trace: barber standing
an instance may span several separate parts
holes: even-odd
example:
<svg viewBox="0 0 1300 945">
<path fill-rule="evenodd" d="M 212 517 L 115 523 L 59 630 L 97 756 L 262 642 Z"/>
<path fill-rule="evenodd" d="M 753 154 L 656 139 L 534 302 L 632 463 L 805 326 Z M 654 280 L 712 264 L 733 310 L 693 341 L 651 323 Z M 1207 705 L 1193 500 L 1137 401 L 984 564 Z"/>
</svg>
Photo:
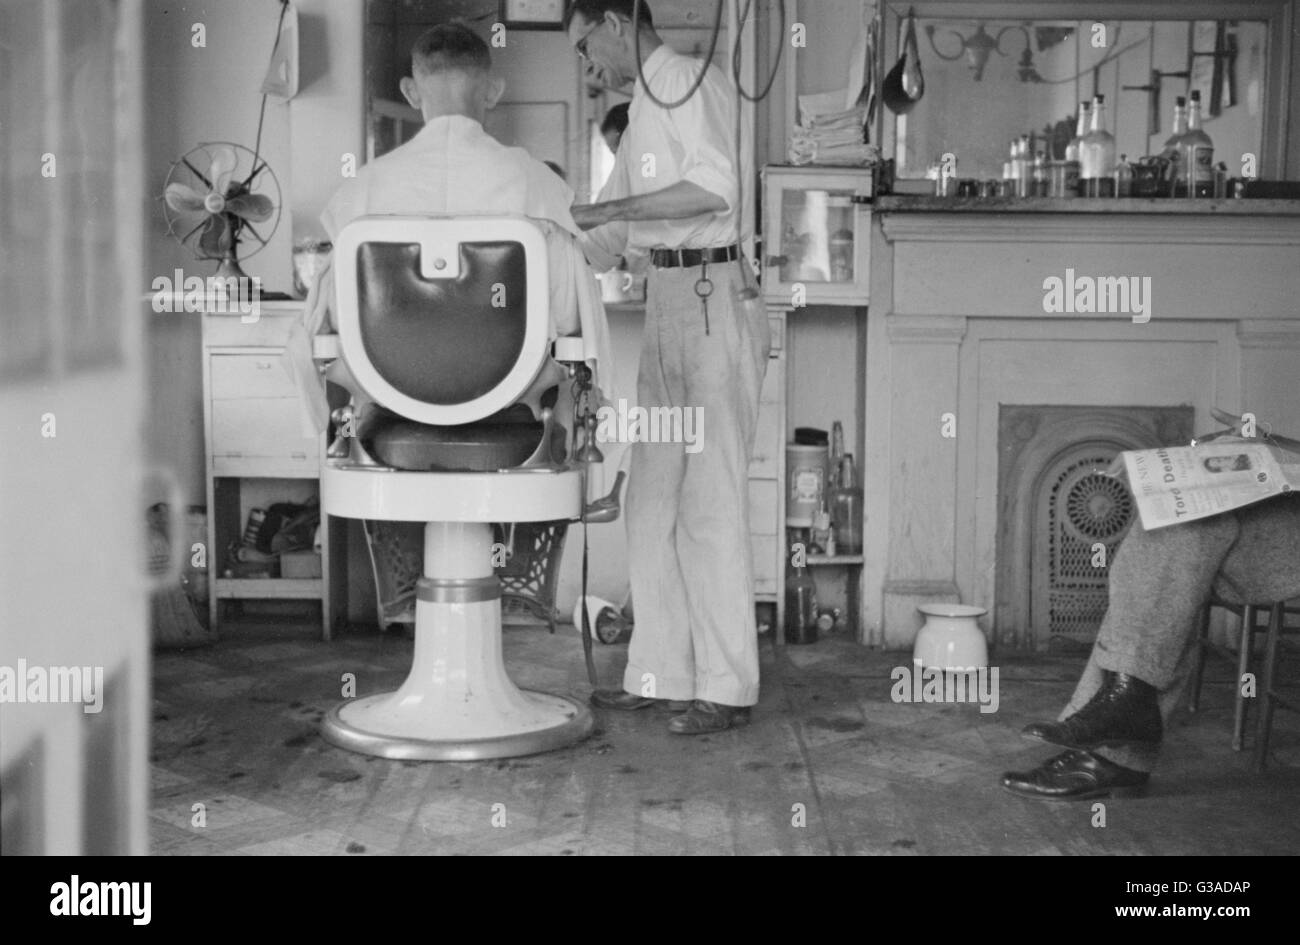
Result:
<svg viewBox="0 0 1300 945">
<path fill-rule="evenodd" d="M 627 127 L 603 202 L 573 208 L 573 217 L 590 241 L 612 255 L 645 253 L 648 257 L 646 325 L 637 384 L 638 405 L 650 412 L 666 407 L 694 414 L 699 444 L 635 441 L 627 506 L 630 575 L 637 616 L 622 691 L 598 690 L 591 698 L 596 707 L 625 710 L 661 707 L 682 710 L 668 725 L 676 734 L 703 734 L 745 723 L 758 697 L 759 673 L 748 521 L 747 474 L 771 338 L 763 305 L 740 296 L 754 281 L 739 253 L 747 235 L 739 199 L 752 180 L 751 155 L 737 155 L 735 86 L 711 64 L 691 98 L 676 108 L 663 108 L 686 97 L 705 64 L 674 52 L 657 36 L 647 4 L 640 7 L 640 78 L 633 24 L 634 0 L 573 0 L 566 17 L 567 35 L 585 64 L 588 82 L 614 88 L 634 87 Z"/>
</svg>

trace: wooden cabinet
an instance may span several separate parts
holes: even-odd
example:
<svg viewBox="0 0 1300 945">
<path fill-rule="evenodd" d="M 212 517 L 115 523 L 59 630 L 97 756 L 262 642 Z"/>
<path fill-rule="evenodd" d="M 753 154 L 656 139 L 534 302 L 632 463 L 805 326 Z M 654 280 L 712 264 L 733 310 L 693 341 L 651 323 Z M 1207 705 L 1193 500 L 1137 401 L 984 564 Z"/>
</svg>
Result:
<svg viewBox="0 0 1300 945">
<path fill-rule="evenodd" d="M 763 172 L 764 296 L 769 304 L 795 308 L 817 304 L 863 306 L 869 302 L 870 205 L 874 177 L 870 168 L 839 168 L 767 166 Z"/>
<path fill-rule="evenodd" d="M 303 436 L 297 390 L 280 360 L 292 324 L 302 316 L 302 302 L 262 302 L 259 319 L 247 322 L 237 315 L 203 313 L 203 373 L 210 608 L 212 627 L 218 628 L 224 605 L 246 599 L 296 599 L 320 601 L 323 638 L 329 640 L 335 621 L 344 617 L 342 602 L 347 577 L 342 521 L 321 516 L 321 577 L 227 577 L 228 549 L 240 540 L 250 510 L 283 501 L 300 502 L 319 495 L 318 481 L 326 444 L 323 436 Z"/>
</svg>

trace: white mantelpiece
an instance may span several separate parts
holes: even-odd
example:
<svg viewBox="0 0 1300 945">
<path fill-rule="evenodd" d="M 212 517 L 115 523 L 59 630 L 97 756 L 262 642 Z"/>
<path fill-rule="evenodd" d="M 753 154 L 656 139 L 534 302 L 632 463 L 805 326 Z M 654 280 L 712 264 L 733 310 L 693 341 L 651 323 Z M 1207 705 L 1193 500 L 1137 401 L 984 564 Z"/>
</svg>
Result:
<svg viewBox="0 0 1300 945">
<path fill-rule="evenodd" d="M 927 600 L 959 601 L 994 609 L 997 573 L 999 405 L 1193 406 L 1197 431 L 1214 428 L 1209 408 L 1252 413 L 1282 432 L 1300 432 L 1300 207 L 1272 207 L 1271 215 L 1247 215 L 1241 206 L 1204 201 L 1202 213 L 1170 206 L 1166 213 L 1062 212 L 916 212 L 899 198 L 882 201 L 873 226 L 871 306 L 867 329 L 863 643 L 908 648 L 921 622 L 914 607 Z M 1080 276 L 1149 276 L 1153 303 L 1149 322 L 1140 325 L 1128 314 L 1046 314 L 1044 280 L 1068 270 Z M 944 437 L 945 414 L 953 414 L 956 436 Z M 1079 212 L 1103 202 L 1076 201 Z M 990 616 L 983 626 L 996 639 Z"/>
</svg>

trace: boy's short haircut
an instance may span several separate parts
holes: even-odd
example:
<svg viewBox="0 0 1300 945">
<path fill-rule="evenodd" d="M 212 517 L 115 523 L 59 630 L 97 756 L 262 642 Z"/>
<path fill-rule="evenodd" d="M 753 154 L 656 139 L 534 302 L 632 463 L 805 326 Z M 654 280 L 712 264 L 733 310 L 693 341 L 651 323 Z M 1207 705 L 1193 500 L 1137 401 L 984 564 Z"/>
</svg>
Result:
<svg viewBox="0 0 1300 945">
<path fill-rule="evenodd" d="M 464 23 L 454 22 L 435 26 L 426 31 L 416 41 L 411 50 L 411 76 L 426 75 L 448 70 L 485 72 L 491 70 L 491 56 L 487 42 Z"/>
</svg>

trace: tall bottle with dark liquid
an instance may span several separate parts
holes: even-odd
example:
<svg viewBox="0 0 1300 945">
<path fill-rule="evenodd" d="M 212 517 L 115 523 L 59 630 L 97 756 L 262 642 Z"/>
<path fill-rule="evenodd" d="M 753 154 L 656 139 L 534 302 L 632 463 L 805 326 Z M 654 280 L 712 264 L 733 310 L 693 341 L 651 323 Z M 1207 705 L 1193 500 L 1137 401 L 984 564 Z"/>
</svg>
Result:
<svg viewBox="0 0 1300 945">
<path fill-rule="evenodd" d="M 818 603 L 815 582 L 805 566 L 796 567 L 792 564 L 788 570 L 785 587 L 785 643 L 790 644 L 807 644 L 817 642 Z"/>
<path fill-rule="evenodd" d="M 1097 94 L 1094 99 L 1090 115 L 1090 128 L 1080 144 L 1081 180 L 1081 195 L 1088 197 L 1114 197 L 1114 176 L 1116 160 L 1116 147 L 1114 138 L 1106 128 L 1106 109 L 1103 95 Z"/>
<path fill-rule="evenodd" d="M 1175 191 L 1178 195 L 1212 196 L 1214 176 L 1213 163 L 1213 146 L 1211 138 L 1202 128 L 1201 104 L 1199 91 L 1191 91 L 1188 109 L 1187 131 L 1179 141 L 1180 158 Z"/>
</svg>

